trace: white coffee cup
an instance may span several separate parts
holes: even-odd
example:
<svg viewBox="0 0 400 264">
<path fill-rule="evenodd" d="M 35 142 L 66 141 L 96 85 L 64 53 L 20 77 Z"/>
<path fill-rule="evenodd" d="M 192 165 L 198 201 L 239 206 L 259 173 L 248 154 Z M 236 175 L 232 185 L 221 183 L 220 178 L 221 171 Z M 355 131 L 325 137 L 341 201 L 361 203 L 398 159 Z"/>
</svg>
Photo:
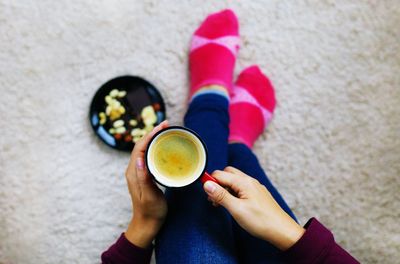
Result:
<svg viewBox="0 0 400 264">
<path fill-rule="evenodd" d="M 171 126 L 156 133 L 149 143 L 146 150 L 145 159 L 147 168 L 156 182 L 166 187 L 183 187 L 191 184 L 199 179 L 204 183 L 209 180 L 216 182 L 216 179 L 211 176 L 206 172 L 206 168 L 208 159 L 208 152 L 205 144 L 197 133 L 190 129 L 180 126 Z"/>
</svg>

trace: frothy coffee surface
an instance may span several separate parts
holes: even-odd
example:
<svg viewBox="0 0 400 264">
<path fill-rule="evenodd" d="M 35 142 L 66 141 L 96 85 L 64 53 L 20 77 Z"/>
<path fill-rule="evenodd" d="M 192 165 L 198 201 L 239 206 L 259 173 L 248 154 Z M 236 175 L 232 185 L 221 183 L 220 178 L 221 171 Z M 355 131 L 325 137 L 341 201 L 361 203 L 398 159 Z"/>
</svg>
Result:
<svg viewBox="0 0 400 264">
<path fill-rule="evenodd" d="M 191 177 L 197 172 L 200 159 L 199 147 L 196 144 L 191 138 L 184 133 L 178 131 L 174 131 L 163 135 L 159 138 L 154 146 L 152 158 L 153 158 L 154 165 L 158 172 L 164 176 L 174 180 L 183 179 L 187 177 Z"/>
</svg>

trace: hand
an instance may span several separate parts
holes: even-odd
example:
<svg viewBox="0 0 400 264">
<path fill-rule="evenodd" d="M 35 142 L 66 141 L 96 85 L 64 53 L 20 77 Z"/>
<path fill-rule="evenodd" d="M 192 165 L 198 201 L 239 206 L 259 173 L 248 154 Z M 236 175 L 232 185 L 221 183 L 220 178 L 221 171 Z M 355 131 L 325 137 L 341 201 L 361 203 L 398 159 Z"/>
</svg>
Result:
<svg viewBox="0 0 400 264">
<path fill-rule="evenodd" d="M 168 126 L 167 121 L 164 121 L 136 143 L 131 155 L 128 167 L 125 174 L 129 191 L 131 196 L 134 213 L 128 228 L 125 233 L 125 237 L 132 243 L 139 247 L 146 248 L 149 246 L 161 227 L 165 219 L 167 212 L 167 204 L 163 193 L 153 181 L 146 168 L 144 162 L 144 157 L 147 145 L 155 133 Z"/>
<path fill-rule="evenodd" d="M 208 181 L 204 184 L 204 188 L 209 197 L 212 202 L 217 205 L 221 205 L 227 209 L 239 225 L 252 235 L 269 242 L 282 250 L 286 250 L 301 238 L 305 230 L 292 219 L 278 204 L 267 189 L 256 180 L 237 169 L 232 167 L 228 167 L 221 171 L 216 171 L 211 175 L 216 178 L 221 185 Z M 224 188 L 228 188 L 233 194 Z"/>
</svg>

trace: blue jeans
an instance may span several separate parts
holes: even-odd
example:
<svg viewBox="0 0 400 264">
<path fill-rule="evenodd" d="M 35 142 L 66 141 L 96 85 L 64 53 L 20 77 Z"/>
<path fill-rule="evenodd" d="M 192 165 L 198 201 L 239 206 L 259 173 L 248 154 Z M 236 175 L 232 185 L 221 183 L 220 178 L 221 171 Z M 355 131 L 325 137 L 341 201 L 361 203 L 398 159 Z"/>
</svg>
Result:
<svg viewBox="0 0 400 264">
<path fill-rule="evenodd" d="M 253 237 L 240 227 L 230 215 L 227 210 L 222 207 L 213 207 L 208 200 L 200 182 L 198 181 L 189 186 L 175 189 L 166 189 L 166 195 L 169 210 L 166 221 L 156 240 L 156 257 L 157 263 L 179 264 L 198 263 L 249 263 L 253 264 L 260 263 L 279 263 L 279 250 L 267 242 Z M 229 125 L 228 102 L 225 97 L 215 94 L 204 94 L 194 98 L 190 104 L 184 120 L 185 126 L 195 131 L 202 137 L 208 148 L 209 160 L 207 171 L 212 172 L 217 169 L 221 170 L 229 165 L 237 168 L 261 182 L 269 191 L 282 208 L 295 219 L 294 215 L 281 196 L 265 175 L 255 155 L 246 145 L 238 143 L 228 144 Z"/>
</svg>

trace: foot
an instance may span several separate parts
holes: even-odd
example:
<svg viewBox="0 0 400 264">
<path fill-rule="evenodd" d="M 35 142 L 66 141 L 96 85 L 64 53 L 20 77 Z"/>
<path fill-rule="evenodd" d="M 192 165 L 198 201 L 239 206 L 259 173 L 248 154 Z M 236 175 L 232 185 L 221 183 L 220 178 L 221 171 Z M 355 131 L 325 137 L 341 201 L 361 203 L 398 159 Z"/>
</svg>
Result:
<svg viewBox="0 0 400 264">
<path fill-rule="evenodd" d="M 262 73 L 258 66 L 252 66 L 243 70 L 238 77 L 233 89 L 232 96 L 229 108 L 230 120 L 230 129 L 229 142 L 231 143 L 238 142 L 246 144 L 251 149 L 257 138 L 261 135 L 271 119 L 276 103 L 274 89 L 268 78 Z"/>
<path fill-rule="evenodd" d="M 206 86 L 215 85 L 224 87 L 229 94 L 232 88 L 233 71 L 237 53 L 239 46 L 238 21 L 236 16 L 231 10 L 227 9 L 220 12 L 209 15 L 195 32 L 192 38 L 189 58 L 190 62 L 190 98 L 198 91 Z"/>
</svg>

